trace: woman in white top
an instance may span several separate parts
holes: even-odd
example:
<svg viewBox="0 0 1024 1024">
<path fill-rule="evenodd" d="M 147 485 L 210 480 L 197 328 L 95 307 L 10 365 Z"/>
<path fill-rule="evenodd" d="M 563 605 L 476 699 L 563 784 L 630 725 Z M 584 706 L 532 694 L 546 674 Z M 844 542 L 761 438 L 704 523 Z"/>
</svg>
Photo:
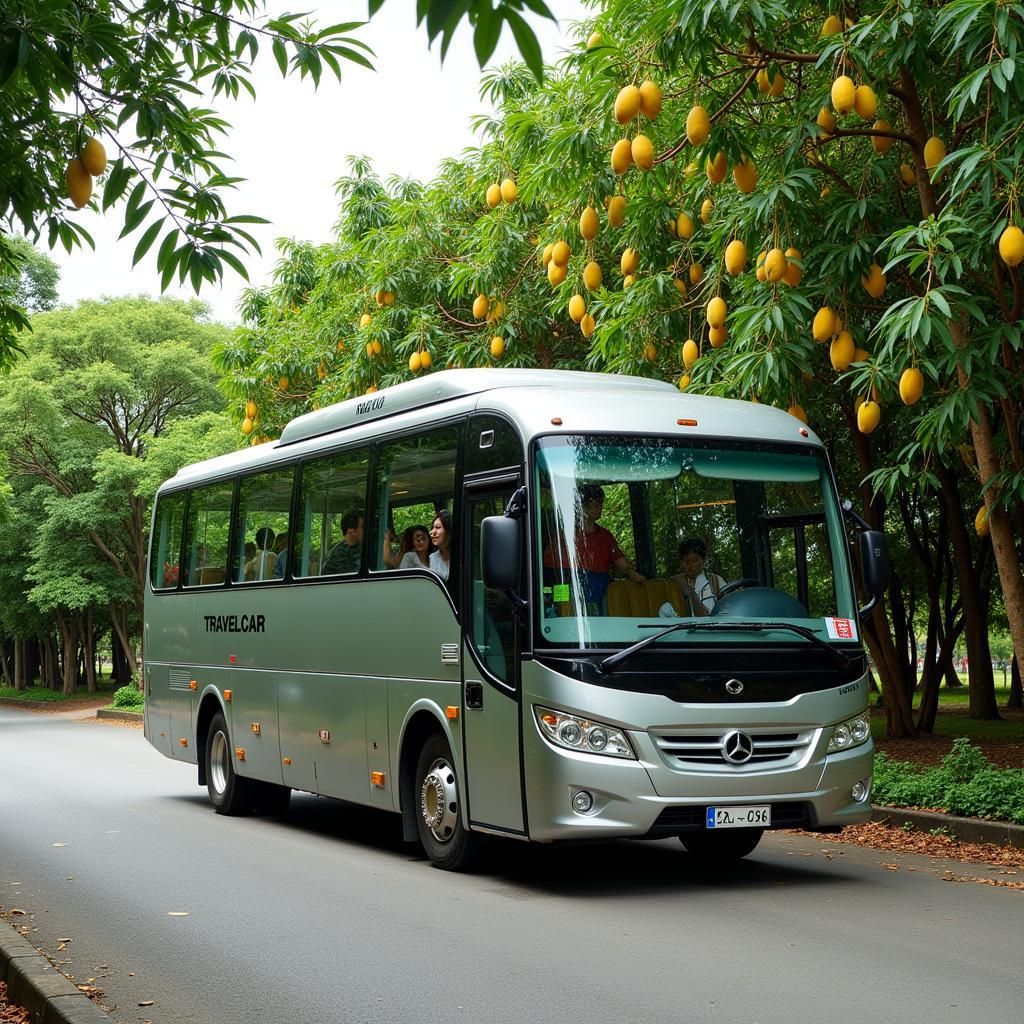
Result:
<svg viewBox="0 0 1024 1024">
<path fill-rule="evenodd" d="M 395 549 L 395 536 L 390 529 L 386 530 L 382 547 L 381 560 L 384 566 L 391 569 L 428 568 L 428 558 L 433 549 L 427 527 L 422 525 L 414 525 L 403 531 L 400 546 Z"/>
<path fill-rule="evenodd" d="M 680 588 L 685 613 L 695 616 L 707 616 L 714 608 L 721 590 L 725 585 L 725 580 L 713 572 L 707 573 L 704 566 L 707 552 L 706 544 L 698 538 L 683 540 L 679 547 L 680 564 L 683 571 L 672 578 Z"/>
<path fill-rule="evenodd" d="M 452 533 L 452 523 L 450 513 L 446 510 L 441 510 L 435 517 L 430 532 L 430 538 L 436 549 L 429 555 L 428 568 L 445 581 L 449 578 L 450 568 Z"/>
</svg>

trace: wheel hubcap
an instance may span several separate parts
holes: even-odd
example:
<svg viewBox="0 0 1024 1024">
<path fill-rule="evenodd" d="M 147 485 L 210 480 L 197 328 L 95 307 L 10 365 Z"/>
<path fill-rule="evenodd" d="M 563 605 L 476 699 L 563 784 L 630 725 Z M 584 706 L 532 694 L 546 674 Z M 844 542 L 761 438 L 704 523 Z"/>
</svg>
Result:
<svg viewBox="0 0 1024 1024">
<path fill-rule="evenodd" d="M 226 738 L 223 732 L 219 731 L 214 734 L 211 743 L 210 766 L 210 777 L 214 788 L 218 795 L 223 795 L 226 790 L 228 782 L 229 765 L 228 746 Z"/>
<path fill-rule="evenodd" d="M 423 778 L 421 789 L 421 812 L 424 823 L 438 842 L 446 843 L 454 836 L 458 815 L 457 794 L 454 771 L 445 759 L 437 759 Z"/>
</svg>

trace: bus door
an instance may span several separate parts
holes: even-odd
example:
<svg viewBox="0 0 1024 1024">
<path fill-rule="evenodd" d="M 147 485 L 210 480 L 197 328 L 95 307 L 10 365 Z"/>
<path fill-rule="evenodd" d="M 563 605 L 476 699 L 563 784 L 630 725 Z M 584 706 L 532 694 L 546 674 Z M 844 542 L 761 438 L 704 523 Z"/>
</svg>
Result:
<svg viewBox="0 0 1024 1024">
<path fill-rule="evenodd" d="M 510 473 L 485 481 L 467 482 L 465 489 L 464 571 L 463 634 L 462 644 L 465 778 L 467 785 L 470 823 L 506 832 L 524 834 L 520 725 L 519 628 L 513 605 L 505 594 L 483 587 L 480 545 L 481 522 L 488 516 L 501 516 L 521 481 L 520 473 Z"/>
</svg>

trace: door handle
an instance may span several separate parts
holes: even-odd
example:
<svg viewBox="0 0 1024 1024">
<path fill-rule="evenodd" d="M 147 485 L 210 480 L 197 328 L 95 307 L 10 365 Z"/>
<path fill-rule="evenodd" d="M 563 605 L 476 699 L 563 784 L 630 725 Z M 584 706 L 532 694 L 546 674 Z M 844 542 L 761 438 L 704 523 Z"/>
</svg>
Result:
<svg viewBox="0 0 1024 1024">
<path fill-rule="evenodd" d="M 483 686 L 482 682 L 477 681 L 467 682 L 465 688 L 465 705 L 468 710 L 478 710 L 483 708 Z"/>
</svg>

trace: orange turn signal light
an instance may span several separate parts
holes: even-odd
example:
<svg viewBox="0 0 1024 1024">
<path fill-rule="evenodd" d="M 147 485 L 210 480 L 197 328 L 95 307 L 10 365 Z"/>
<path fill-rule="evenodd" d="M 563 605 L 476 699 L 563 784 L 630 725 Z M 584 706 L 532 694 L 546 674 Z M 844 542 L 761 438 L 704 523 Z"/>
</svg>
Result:
<svg viewBox="0 0 1024 1024">
<path fill-rule="evenodd" d="M 694 419 L 684 418 L 677 419 L 677 425 L 684 426 L 698 426 L 698 421 Z"/>
<path fill-rule="evenodd" d="M 291 757 L 284 757 L 283 759 L 283 763 L 285 766 L 289 766 L 293 763 Z"/>
<path fill-rule="evenodd" d="M 184 738 L 180 738 L 178 742 L 179 742 L 179 746 L 183 747 L 187 747 L 188 745 L 188 740 Z"/>
<path fill-rule="evenodd" d="M 385 787 L 385 772 L 374 771 L 370 773 L 370 781 L 373 786 L 381 787 Z"/>
<path fill-rule="evenodd" d="M 231 702 L 232 696 L 232 692 L 230 689 L 226 689 L 223 694 L 225 702 Z"/>
<path fill-rule="evenodd" d="M 553 417 L 551 420 L 552 425 L 562 425 L 563 421 L 561 417 Z"/>
<path fill-rule="evenodd" d="M 259 723 L 251 723 L 251 730 L 254 735 L 259 736 L 261 733 L 261 728 Z"/>
<path fill-rule="evenodd" d="M 457 719 L 459 714 L 459 710 L 458 706 L 446 706 L 446 715 L 447 719 L 452 720 Z"/>
<path fill-rule="evenodd" d="M 190 690 L 195 691 L 197 688 L 197 681 L 193 679 L 194 680 L 190 680 L 189 686 Z"/>
<path fill-rule="evenodd" d="M 241 762 L 245 761 L 245 748 L 236 748 L 235 752 L 237 760 Z"/>
</svg>

